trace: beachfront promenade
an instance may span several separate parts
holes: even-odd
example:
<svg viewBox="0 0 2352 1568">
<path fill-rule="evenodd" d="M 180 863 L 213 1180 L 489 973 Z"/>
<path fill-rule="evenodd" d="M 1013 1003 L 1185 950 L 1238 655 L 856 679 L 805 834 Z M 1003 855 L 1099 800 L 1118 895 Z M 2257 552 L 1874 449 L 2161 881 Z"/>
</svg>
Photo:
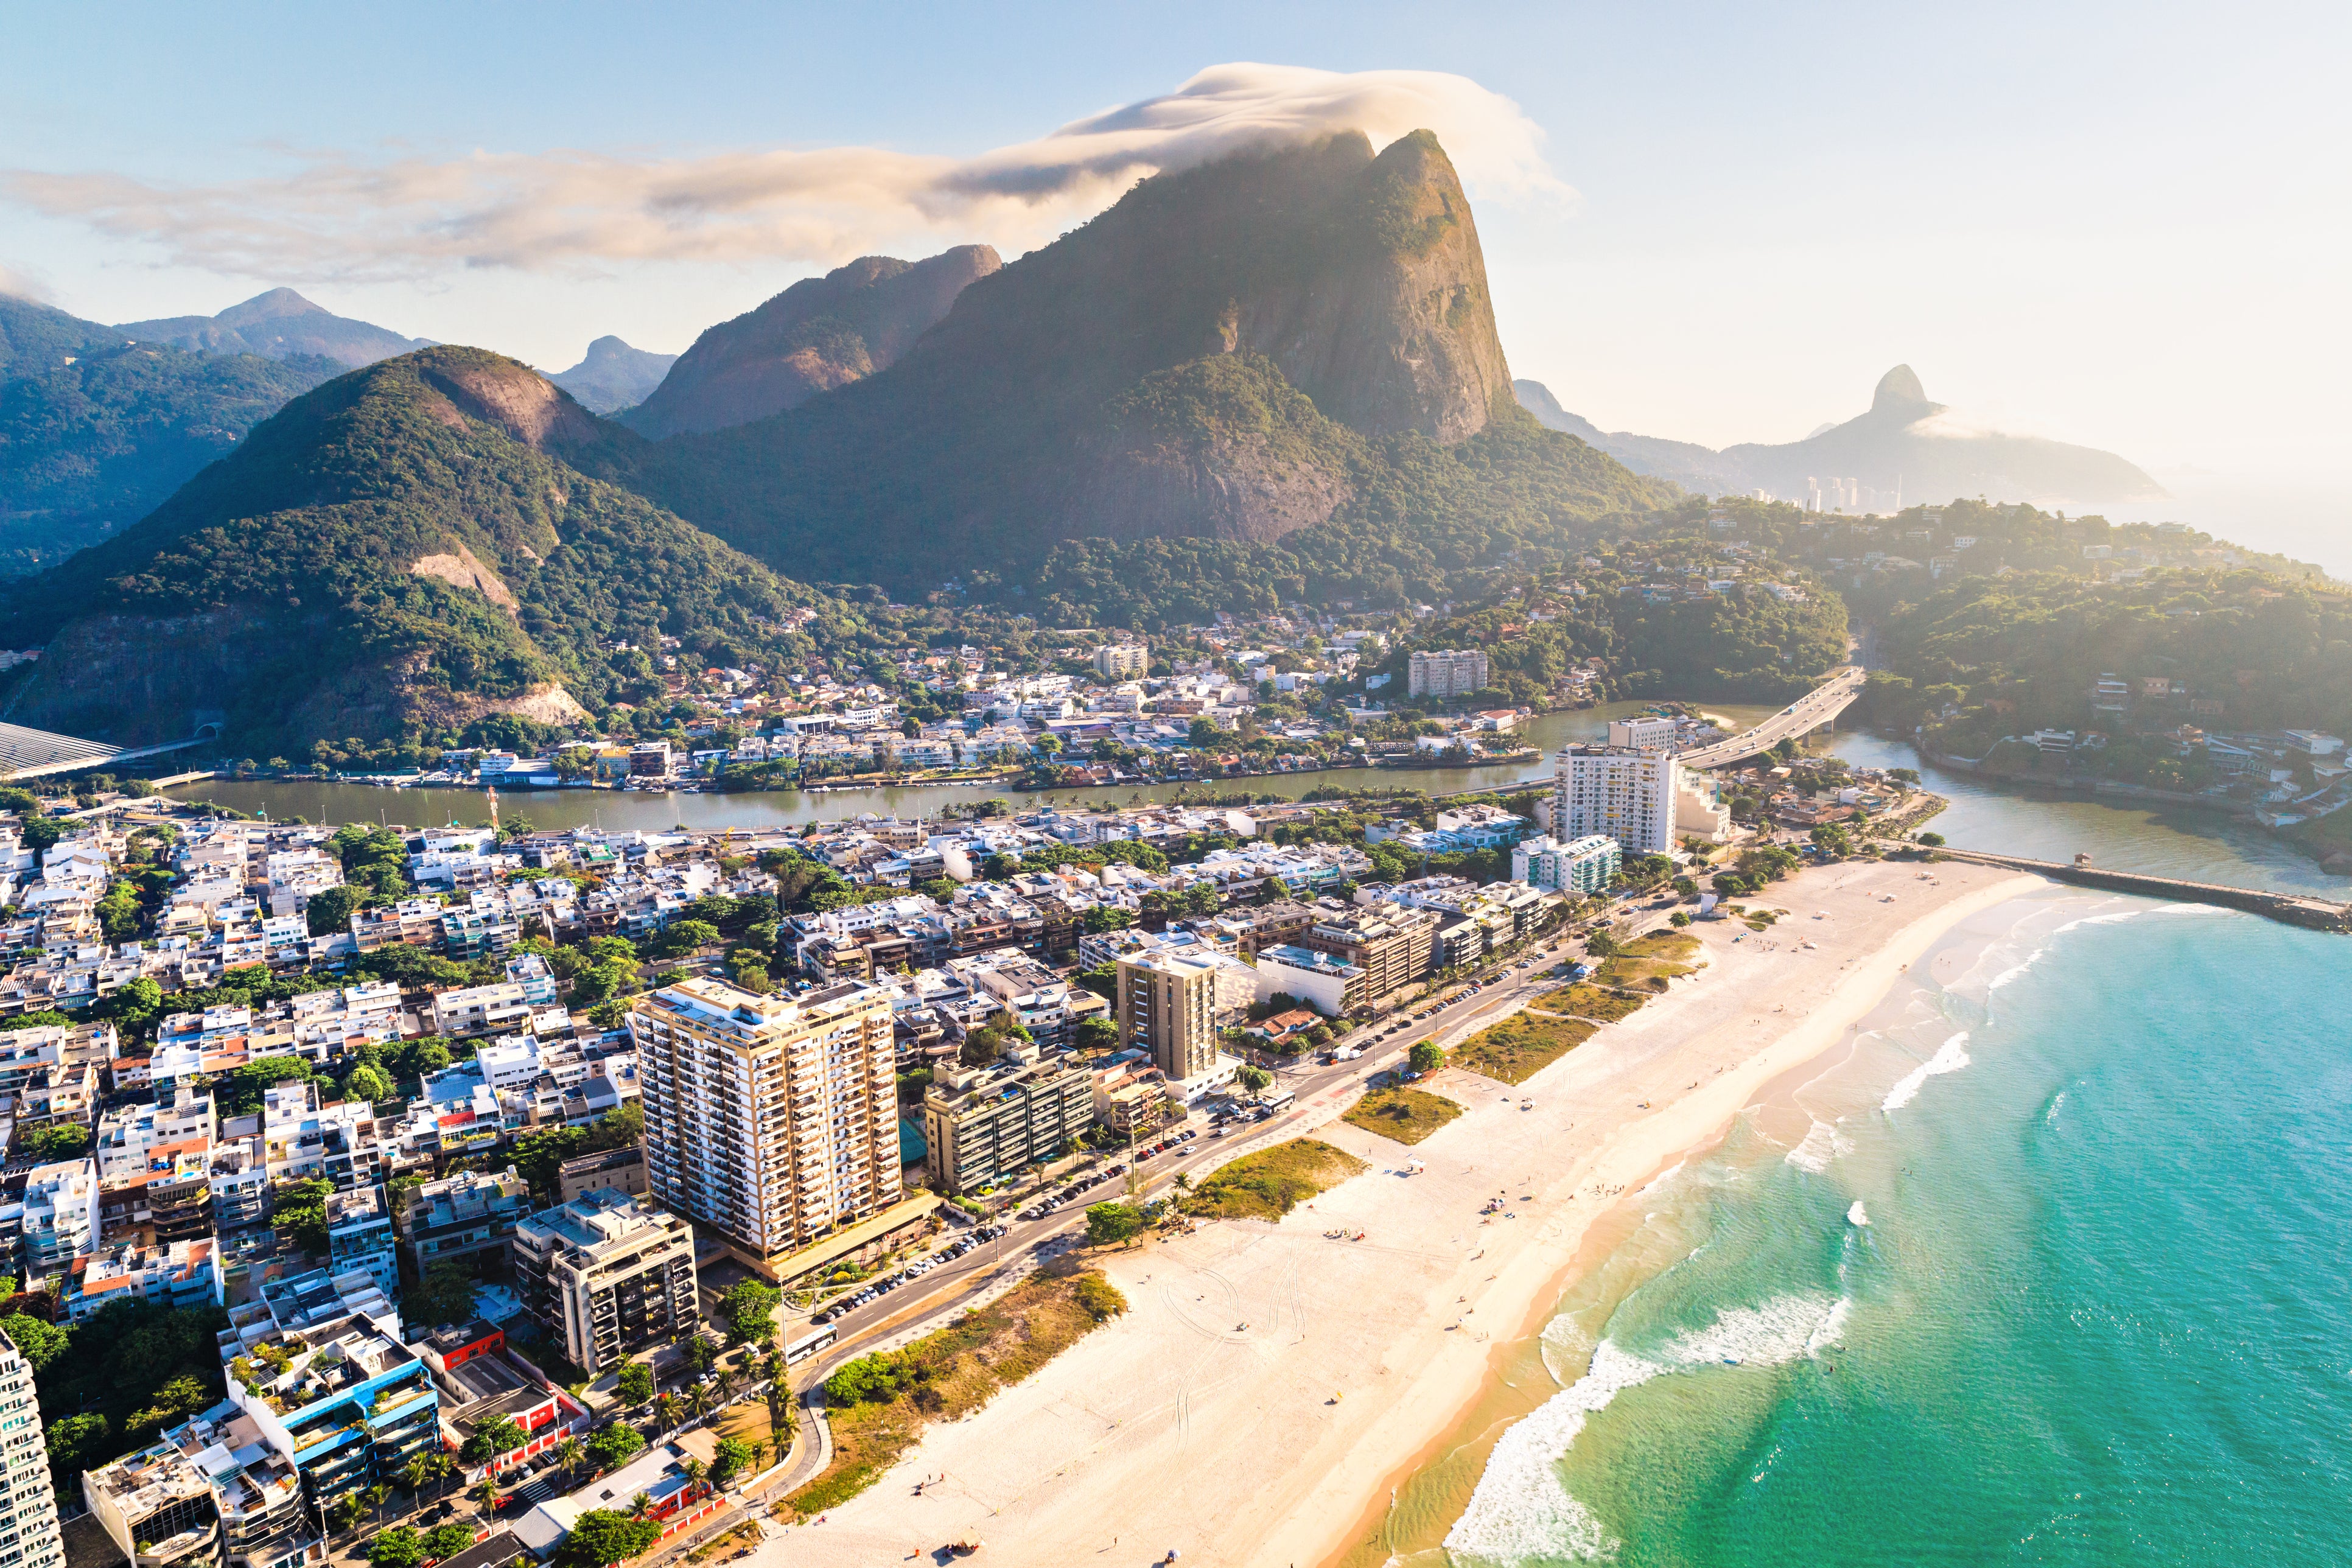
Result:
<svg viewBox="0 0 2352 1568">
<path fill-rule="evenodd" d="M 1947 847 L 1934 852 L 1944 858 L 2027 871 L 2060 881 L 2107 890 L 2240 910 L 2303 927 L 2338 932 L 2352 932 L 2352 905 L 2308 896 L 2189 881 L 2097 867 L 2085 861 L 2070 864 Z"/>
</svg>

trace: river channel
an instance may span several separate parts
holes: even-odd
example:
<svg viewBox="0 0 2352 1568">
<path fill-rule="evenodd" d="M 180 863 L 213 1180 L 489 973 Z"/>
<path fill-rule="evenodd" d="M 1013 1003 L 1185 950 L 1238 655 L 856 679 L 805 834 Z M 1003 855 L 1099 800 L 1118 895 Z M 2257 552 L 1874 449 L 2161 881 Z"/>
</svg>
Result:
<svg viewBox="0 0 2352 1568">
<path fill-rule="evenodd" d="M 698 830 L 791 826 L 863 815 L 926 816 L 955 805 L 999 797 L 1025 808 L 1034 802 L 1104 806 L 1219 795 L 1273 794 L 1294 799 L 1318 789 L 1413 789 L 1442 795 L 1549 776 L 1549 754 L 1563 744 L 1604 739 L 1608 720 L 1641 712 L 1644 704 L 1628 703 L 1543 714 L 1530 721 L 1524 738 L 1543 758 L 1482 767 L 1407 770 L 1346 768 L 1204 782 L 1027 793 L 982 784 L 742 793 L 653 792 L 572 789 L 513 792 L 500 796 L 503 817 L 524 816 L 536 827 L 656 830 L 680 826 Z M 292 780 L 245 781 L 205 780 L 168 792 L 181 799 L 205 801 L 282 821 L 298 816 L 311 823 L 383 822 L 415 827 L 486 821 L 488 811 L 483 792 L 464 787 L 404 788 Z M 1770 706 L 1709 704 L 1706 710 L 1744 727 L 1776 712 Z"/>
</svg>

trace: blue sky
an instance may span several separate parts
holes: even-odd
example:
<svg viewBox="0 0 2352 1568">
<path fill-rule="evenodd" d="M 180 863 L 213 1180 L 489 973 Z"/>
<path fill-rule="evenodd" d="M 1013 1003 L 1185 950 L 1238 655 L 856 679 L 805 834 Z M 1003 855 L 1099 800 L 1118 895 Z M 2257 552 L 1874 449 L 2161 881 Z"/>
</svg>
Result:
<svg viewBox="0 0 2352 1568">
<path fill-rule="evenodd" d="M 2338 77 L 2352 38 L 2343 7 L 2032 6 L 1122 5 L 555 7 L 54 7 L 0 6 L 12 59 L 0 105 L 0 165 L 14 173 L 125 176 L 152 187 L 236 185 L 316 165 L 585 151 L 622 163 L 793 148 L 866 147 L 956 160 L 1032 141 L 1075 119 L 1163 93 L 1219 62 L 1454 73 L 1517 103 L 1572 197 L 1473 184 L 1510 363 L 1604 426 L 1720 444 L 1790 438 L 1860 410 L 1882 371 L 1907 361 L 1935 397 L 1991 424 L 2109 447 L 2154 469 L 2329 483 L 2342 477 L 2349 318 L 2342 295 L 2352 121 Z M 0 205 L 0 269 L 71 310 L 105 321 L 216 310 L 282 280 L 333 309 L 422 336 L 477 342 L 559 369 L 604 331 L 667 352 L 819 267 L 788 256 L 653 259 L 570 256 L 542 266 L 426 264 L 307 280 L 266 258 L 207 266 L 146 236 Z"/>
</svg>

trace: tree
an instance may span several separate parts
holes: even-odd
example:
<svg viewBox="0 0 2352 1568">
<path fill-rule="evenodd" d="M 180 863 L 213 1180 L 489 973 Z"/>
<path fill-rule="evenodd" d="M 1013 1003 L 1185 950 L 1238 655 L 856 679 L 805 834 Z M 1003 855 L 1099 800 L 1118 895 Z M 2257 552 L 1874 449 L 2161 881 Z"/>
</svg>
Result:
<svg viewBox="0 0 2352 1568">
<path fill-rule="evenodd" d="M 347 931 L 352 915 L 365 905 L 370 890 L 366 886 L 345 883 L 316 893 L 308 900 L 304 911 L 309 933 L 314 936 L 326 936 Z"/>
<path fill-rule="evenodd" d="M 315 1177 L 282 1184 L 273 1196 L 271 1221 L 273 1227 L 289 1235 L 295 1244 L 307 1252 L 323 1256 L 329 1248 L 324 1203 L 335 1189 L 326 1178 Z"/>
<path fill-rule="evenodd" d="M 1273 1081 L 1272 1074 L 1264 1068 L 1254 1066 L 1244 1066 L 1238 1071 L 1237 1080 L 1244 1089 L 1254 1093 L 1267 1088 Z"/>
<path fill-rule="evenodd" d="M 1586 951 L 1591 956 L 1604 959 L 1615 956 L 1619 951 L 1619 944 L 1606 931 L 1595 931 L 1585 939 Z"/>
<path fill-rule="evenodd" d="M 663 1531 L 659 1522 L 614 1510 L 591 1510 L 580 1515 L 560 1550 L 558 1560 L 562 1568 L 606 1568 L 642 1554 L 659 1540 Z"/>
<path fill-rule="evenodd" d="M 481 1507 L 486 1517 L 493 1515 L 499 1500 L 499 1488 L 495 1479 L 486 1476 L 470 1489 L 469 1494 Z"/>
<path fill-rule="evenodd" d="M 653 941 L 652 950 L 655 956 L 673 958 L 685 956 L 702 948 L 716 945 L 724 940 L 723 934 L 717 926 L 700 920 L 687 919 L 673 921 Z"/>
<path fill-rule="evenodd" d="M 475 1532 L 472 1527 L 464 1523 L 451 1522 L 435 1527 L 422 1538 L 425 1552 L 428 1559 L 440 1562 L 456 1556 L 473 1547 Z"/>
<path fill-rule="evenodd" d="M 722 1293 L 718 1304 L 718 1314 L 725 1322 L 735 1343 L 741 1344 L 764 1339 L 772 1331 L 774 1311 L 782 1300 L 781 1290 L 758 1279 L 745 1279 Z"/>
<path fill-rule="evenodd" d="M 338 1531 L 349 1529 L 357 1523 L 366 1511 L 362 1499 L 355 1493 L 342 1496 L 327 1511 L 327 1521 L 330 1528 Z"/>
<path fill-rule="evenodd" d="M 1111 1018 L 1101 1016 L 1093 1016 L 1082 1021 L 1075 1030 L 1075 1042 L 1078 1049 L 1087 1052 L 1114 1051 L 1119 1044 L 1118 1026 Z"/>
<path fill-rule="evenodd" d="M 522 1446 L 528 1439 L 528 1434 L 520 1425 L 509 1419 L 503 1419 L 473 1432 L 460 1450 L 460 1458 L 469 1465 L 483 1464 Z"/>
<path fill-rule="evenodd" d="M 1133 912 L 1116 907 L 1097 904 L 1088 909 L 1082 919 L 1083 928 L 1087 933 L 1093 934 L 1130 928 L 1134 922 Z"/>
<path fill-rule="evenodd" d="M 656 1388 L 651 1368 L 643 1362 L 633 1361 L 623 1366 L 617 1377 L 615 1393 L 624 1404 L 632 1406 L 641 1405 L 650 1401 Z"/>
<path fill-rule="evenodd" d="M 1445 1054 L 1433 1041 L 1424 1039 L 1414 1044 L 1410 1050 L 1408 1058 L 1410 1067 L 1416 1072 L 1424 1074 L 1433 1072 L 1444 1065 Z"/>
<path fill-rule="evenodd" d="M 1123 1202 L 1110 1201 L 1090 1205 L 1086 1212 L 1087 1241 L 1092 1246 L 1106 1246 L 1127 1243 L 1141 1231 L 1143 1224 L 1141 1214 L 1133 1206 Z"/>
<path fill-rule="evenodd" d="M 645 1440 L 635 1428 L 624 1423 L 614 1423 L 594 1433 L 588 1440 L 588 1451 L 600 1468 L 607 1470 L 620 1467 L 645 1446 Z"/>
<path fill-rule="evenodd" d="M 24 1152 L 37 1162 L 46 1163 L 72 1159 L 86 1153 L 90 1146 L 89 1129 L 79 1125 L 60 1123 L 36 1129 L 23 1135 L 19 1144 Z"/>
<path fill-rule="evenodd" d="M 390 1078 L 381 1068 L 362 1061 L 347 1074 L 341 1086 L 342 1096 L 347 1100 L 362 1100 L 372 1103 L 392 1099 L 394 1093 L 394 1086 Z"/>
<path fill-rule="evenodd" d="M 564 1470 L 568 1479 L 575 1474 L 586 1457 L 585 1446 L 575 1436 L 568 1436 L 557 1442 L 552 1451 L 554 1459 Z"/>
<path fill-rule="evenodd" d="M 1932 847 L 1944 846 L 1948 842 L 1942 834 L 1931 831 L 1924 831 L 1916 834 L 1916 843 Z"/>
<path fill-rule="evenodd" d="M 745 1473 L 753 1462 L 754 1457 L 751 1445 L 743 1440 L 721 1437 L 714 1447 L 715 1462 L 709 1474 L 714 1484 L 722 1486 L 737 1476 Z"/>
</svg>

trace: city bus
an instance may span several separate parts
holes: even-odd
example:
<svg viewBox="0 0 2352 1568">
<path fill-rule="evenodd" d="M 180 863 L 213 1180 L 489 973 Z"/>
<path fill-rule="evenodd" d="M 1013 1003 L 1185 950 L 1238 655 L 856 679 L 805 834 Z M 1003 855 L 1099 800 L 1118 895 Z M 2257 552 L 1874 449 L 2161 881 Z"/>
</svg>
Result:
<svg viewBox="0 0 2352 1568">
<path fill-rule="evenodd" d="M 1295 1093 L 1287 1089 L 1269 1089 L 1257 1096 L 1257 1103 L 1270 1110 L 1279 1112 L 1291 1107 L 1297 1101 Z"/>
<path fill-rule="evenodd" d="M 835 1342 L 836 1331 L 832 1326 L 825 1326 L 787 1344 L 786 1351 L 786 1364 L 797 1363 L 828 1348 Z"/>
</svg>

